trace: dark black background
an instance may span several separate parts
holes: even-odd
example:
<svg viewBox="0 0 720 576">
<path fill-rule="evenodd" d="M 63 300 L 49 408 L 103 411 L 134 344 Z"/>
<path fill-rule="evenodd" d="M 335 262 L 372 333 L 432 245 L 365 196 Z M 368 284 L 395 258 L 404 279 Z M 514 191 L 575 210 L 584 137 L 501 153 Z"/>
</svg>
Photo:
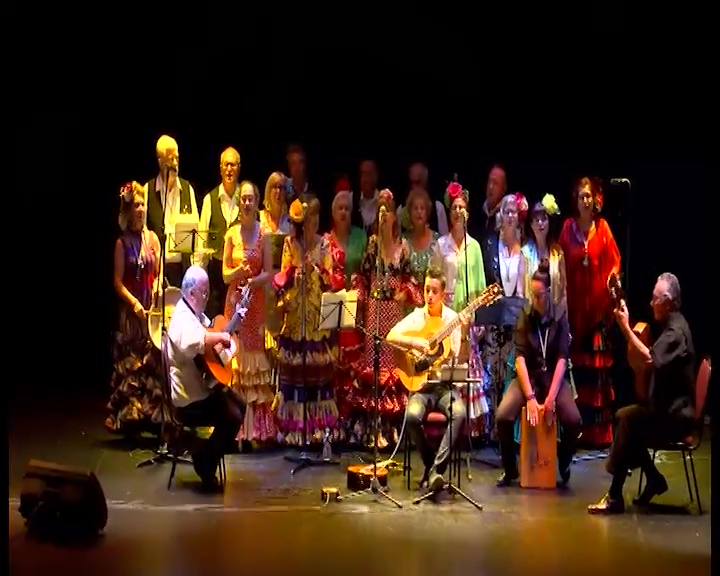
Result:
<svg viewBox="0 0 720 576">
<path fill-rule="evenodd" d="M 166 14 L 130 12 L 110 7 L 105 12 L 57 13 L 33 29 L 41 53 L 26 48 L 18 54 L 18 103 L 11 111 L 16 123 L 16 191 L 25 208 L 48 218 L 37 242 L 44 244 L 17 290 L 34 303 L 31 324 L 49 314 L 53 365 L 81 358 L 83 367 L 72 386 L 107 387 L 110 337 L 116 312 L 111 280 L 119 185 L 133 179 L 143 182 L 156 175 L 154 144 L 163 132 L 174 136 L 180 145 L 181 173 L 203 194 L 217 183 L 219 153 L 230 144 L 242 152 L 242 178 L 252 179 L 262 187 L 271 170 L 284 168 L 284 149 L 292 141 L 306 146 L 311 183 L 322 198 L 328 198 L 334 174 L 345 171 L 354 176 L 361 155 L 378 159 L 382 182 L 403 197 L 407 165 L 416 158 L 428 163 L 433 191 L 440 195 L 445 180 L 455 171 L 472 195 L 471 211 L 479 212 L 487 172 L 494 161 L 506 166 L 510 191 L 523 191 L 531 200 L 551 191 L 567 214 L 571 183 L 576 176 L 627 177 L 633 181 L 630 233 L 629 304 L 634 317 L 647 318 L 649 297 L 657 274 L 670 270 L 680 277 L 686 312 L 701 352 L 710 351 L 713 285 L 709 247 L 715 208 L 709 175 L 708 61 L 699 16 L 657 12 L 632 14 L 611 3 L 589 4 L 580 13 L 538 5 L 532 8 L 465 7 L 405 6 L 379 12 L 372 4 L 331 5 L 312 14 L 274 4 L 262 15 L 255 8 L 214 7 L 191 14 L 175 7 Z M 606 183 L 606 214 L 626 258 L 625 236 L 630 195 L 626 188 L 612 188 Z M 47 175 L 48 185 L 28 185 L 38 174 Z"/>
</svg>

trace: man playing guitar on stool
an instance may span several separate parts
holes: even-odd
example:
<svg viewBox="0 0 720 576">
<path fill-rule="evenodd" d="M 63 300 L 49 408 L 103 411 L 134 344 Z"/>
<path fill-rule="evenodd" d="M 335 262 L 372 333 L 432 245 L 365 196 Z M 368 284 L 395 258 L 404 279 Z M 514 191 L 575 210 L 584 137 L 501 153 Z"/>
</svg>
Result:
<svg viewBox="0 0 720 576">
<path fill-rule="evenodd" d="M 191 266 L 186 271 L 181 285 L 182 298 L 176 305 L 168 329 L 169 344 L 168 349 L 169 376 L 172 400 L 179 421 L 187 427 L 212 426 L 214 430 L 209 439 L 203 443 L 192 456 L 195 471 L 201 479 L 203 490 L 213 490 L 219 487 L 216 472 L 225 449 L 233 442 L 243 421 L 243 410 L 238 400 L 226 393 L 225 387 L 213 381 L 208 382 L 198 366 L 198 361 L 207 351 L 216 347 L 231 348 L 231 334 L 224 332 L 214 332 L 208 329 L 210 322 L 204 312 L 209 298 L 209 281 L 207 273 L 199 266 Z"/>
<path fill-rule="evenodd" d="M 435 492 L 442 490 L 445 485 L 444 474 L 449 463 L 451 451 L 450 437 L 454 444 L 463 437 L 461 433 L 466 416 L 466 409 L 458 392 L 443 385 L 428 382 L 409 398 L 406 414 L 406 426 L 423 460 L 425 467 L 423 482 L 427 480 L 430 489 Z M 386 339 L 388 343 L 397 347 L 413 350 L 425 355 L 431 352 L 428 340 L 419 337 L 407 336 L 408 332 L 421 331 L 430 317 L 440 317 L 444 325 L 458 318 L 458 314 L 444 304 L 446 281 L 441 270 L 431 266 L 427 271 L 424 286 L 425 307 L 417 308 L 392 328 Z M 434 408 L 444 413 L 449 423 L 441 442 L 437 455 L 433 453 L 423 427 L 423 420 L 427 410 Z M 461 347 L 462 327 L 457 327 L 451 334 L 450 339 L 451 356 L 458 357 Z M 461 326 L 467 326 L 468 319 L 461 315 Z"/>
</svg>

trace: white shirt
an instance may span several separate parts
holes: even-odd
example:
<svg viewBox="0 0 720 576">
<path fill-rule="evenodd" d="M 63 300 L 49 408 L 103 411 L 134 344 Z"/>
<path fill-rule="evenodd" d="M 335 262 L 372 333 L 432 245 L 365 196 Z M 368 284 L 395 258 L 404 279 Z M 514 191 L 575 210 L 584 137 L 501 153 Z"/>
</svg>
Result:
<svg viewBox="0 0 720 576">
<path fill-rule="evenodd" d="M 165 244 L 165 259 L 167 263 L 180 263 L 182 258 L 181 253 L 170 252 L 171 244 L 171 235 L 174 234 L 174 226 L 181 209 L 180 202 L 180 190 L 178 177 L 176 178 L 174 186 L 167 193 L 167 205 L 165 211 L 165 219 L 164 223 L 166 239 Z M 191 208 L 191 215 L 195 220 L 199 220 L 198 213 L 197 203 L 193 187 L 189 184 L 189 189 Z M 161 206 L 165 204 L 165 186 L 159 174 L 155 181 L 155 188 L 160 194 L 160 198 Z M 143 187 L 145 196 L 145 205 L 148 206 L 148 189 L 147 184 Z M 147 210 L 144 217 L 144 225 L 147 226 Z"/>
<path fill-rule="evenodd" d="M 182 298 L 175 307 L 168 329 L 169 344 L 168 351 L 169 376 L 172 401 L 175 406 L 183 407 L 193 402 L 205 399 L 209 394 L 209 389 L 196 365 L 194 360 L 197 355 L 204 354 L 206 329 L 210 324 L 209 318 L 203 314 L 197 315 Z"/>
<path fill-rule="evenodd" d="M 358 208 L 362 219 L 363 226 L 367 231 L 372 225 L 376 216 L 377 206 L 377 202 L 379 191 L 376 189 L 372 198 L 367 198 L 363 196 L 361 192 L 358 204 Z"/>
<path fill-rule="evenodd" d="M 238 218 L 239 208 L 236 199 L 239 187 L 237 185 L 232 195 L 228 195 L 221 183 L 218 192 L 218 196 L 223 218 L 225 219 L 227 227 Z M 203 249 L 206 243 L 207 237 L 207 232 L 210 228 L 210 223 L 212 212 L 212 191 L 205 195 L 203 201 L 200 215 L 198 231 L 200 232 L 196 246 L 199 251 Z M 195 258 L 195 263 L 205 267 L 209 260 L 209 255 L 205 255 L 198 253 Z M 222 257 L 222 254 L 218 256 Z"/>
<path fill-rule="evenodd" d="M 427 306 L 423 306 L 415 309 L 396 325 L 392 330 L 402 333 L 421 330 L 425 325 L 429 317 L 427 311 Z M 457 358 L 461 352 L 462 330 L 460 325 L 450 335 L 451 354 Z M 444 324 L 447 324 L 459 316 L 457 313 L 443 303 L 441 316 Z"/>
</svg>

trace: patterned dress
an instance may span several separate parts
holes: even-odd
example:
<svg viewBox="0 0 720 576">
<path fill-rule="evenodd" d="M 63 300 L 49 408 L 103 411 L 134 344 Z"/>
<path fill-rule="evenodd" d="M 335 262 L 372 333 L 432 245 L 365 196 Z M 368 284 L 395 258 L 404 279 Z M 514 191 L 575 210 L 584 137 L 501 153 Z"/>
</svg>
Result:
<svg viewBox="0 0 720 576">
<path fill-rule="evenodd" d="M 296 273 L 303 257 L 302 247 L 296 239 L 289 236 L 284 241 L 281 272 L 275 276 L 273 283 L 277 293 L 277 300 L 283 314 L 283 324 L 277 339 L 278 351 L 280 404 L 278 410 L 281 440 L 290 445 L 302 445 L 303 403 L 306 399 L 307 412 L 306 429 L 308 442 L 321 442 L 326 427 L 337 437 L 337 411 L 332 384 L 334 368 L 338 358 L 338 352 L 334 334 L 329 330 L 320 330 L 322 294 L 331 287 L 331 274 L 332 262 L 329 248 L 326 242 L 318 236 L 315 245 L 304 254 L 305 270 L 305 283 L 304 288 Z M 303 338 L 303 312 L 305 333 Z"/>
<path fill-rule="evenodd" d="M 246 404 L 245 420 L 238 434 L 237 440 L 263 441 L 274 440 L 277 430 L 271 408 L 274 397 L 274 391 L 271 386 L 270 366 L 265 353 L 265 318 L 266 308 L 265 287 L 261 286 L 252 290 L 247 305 L 247 313 L 238 325 L 237 332 L 240 348 L 233 361 L 233 376 L 232 387 Z M 239 224 L 232 227 L 226 233 L 225 242 L 231 241 L 233 245 L 231 267 L 236 267 L 244 263 L 249 267 L 253 277 L 259 275 L 263 270 L 263 248 L 265 241 L 265 234 L 258 223 L 253 223 L 254 228 L 253 237 L 257 238 L 252 244 L 245 244 L 242 236 L 243 226 Z M 236 279 L 230 285 L 227 292 L 224 315 L 229 319 L 233 317 L 239 297 L 239 285 Z"/>
<path fill-rule="evenodd" d="M 145 430 L 162 421 L 162 387 L 160 377 L 160 355 L 149 339 L 147 321 L 140 319 L 124 299 L 119 302 L 119 325 L 114 337 L 113 352 L 113 372 L 111 378 L 112 393 L 107 407 L 108 415 L 105 421 L 105 428 L 111 432 L 131 435 Z M 147 230 L 142 233 L 127 230 L 120 237 L 124 255 L 124 268 L 123 283 L 147 311 L 151 306 L 152 290 L 156 277 L 155 272 L 157 255 L 149 248 Z"/>
<path fill-rule="evenodd" d="M 447 305 L 459 313 L 486 288 L 485 276 L 482 253 L 479 243 L 469 235 L 467 236 L 468 246 L 466 251 L 464 241 L 459 247 L 450 233 L 438 239 L 438 249 L 446 282 Z M 485 392 L 484 383 L 472 383 L 463 388 L 463 398 L 467 403 L 469 390 L 470 425 L 472 434 L 484 433 L 486 425 L 484 416 L 488 413 L 489 408 Z M 468 378 L 488 380 L 483 366 L 478 326 L 471 323 L 469 329 Z M 466 284 L 470 294 L 466 296 Z M 467 284 L 466 281 L 466 263 L 467 267 Z"/>
<path fill-rule="evenodd" d="M 330 250 L 332 261 L 332 278 L 331 283 L 334 290 L 343 289 L 352 290 L 351 281 L 352 275 L 358 272 L 363 258 L 367 241 L 367 236 L 362 228 L 352 227 L 344 247 L 338 242 L 333 232 L 327 233 L 325 238 Z M 346 399 L 344 391 L 352 386 L 354 375 L 353 368 L 361 356 L 364 343 L 364 337 L 360 327 L 338 330 L 338 345 L 339 353 L 337 369 L 334 376 L 334 384 L 336 400 L 341 418 L 347 421 L 351 408 Z M 343 427 L 339 432 L 341 440 L 345 440 L 347 431 Z M 360 326 L 362 320 L 358 315 L 355 319 L 356 326 Z"/>
<path fill-rule="evenodd" d="M 351 441 L 368 445 L 368 419 L 374 411 L 373 385 L 374 381 L 374 335 L 376 331 L 381 338 L 385 338 L 392 327 L 404 317 L 406 308 L 420 306 L 423 302 L 422 293 L 410 266 L 410 249 L 406 240 L 401 240 L 401 245 L 393 261 L 387 262 L 381 260 L 381 272 L 377 275 L 378 242 L 377 235 L 369 237 L 360 270 L 352 279 L 353 287 L 358 290 L 358 299 L 362 308 L 362 324 L 365 334 L 363 352 L 356 366 L 354 385 L 344 391 L 344 399 L 352 409 L 353 417 L 347 420 L 352 432 L 348 435 Z M 380 389 L 379 411 L 381 415 L 381 425 L 382 435 L 380 448 L 397 441 L 398 431 L 392 420 L 394 416 L 402 416 L 407 402 L 407 393 L 398 378 L 391 348 L 386 344 L 381 344 L 378 377 Z M 399 292 L 405 294 L 405 302 L 401 304 L 394 299 Z"/>
<path fill-rule="evenodd" d="M 609 344 L 608 333 L 613 323 L 612 305 L 606 282 L 610 273 L 620 268 L 620 253 L 609 226 L 603 218 L 597 217 L 586 238 L 574 218 L 569 218 L 564 223 L 559 240 L 566 259 L 568 316 L 572 338 L 571 347 L 571 357 L 574 377 L 578 395 L 577 402 L 583 421 L 583 442 L 594 447 L 604 447 L 612 442 L 612 406 L 614 395 L 610 373 L 613 362 L 613 354 Z"/>
<path fill-rule="evenodd" d="M 437 232 L 431 231 L 431 241 L 425 249 L 421 250 L 416 250 L 411 242 L 412 233 L 408 232 L 403 235 L 406 240 L 408 245 L 410 257 L 410 267 L 414 278 L 420 286 L 424 285 L 425 277 L 427 270 L 432 264 L 436 265 L 440 265 L 440 257 L 438 247 L 438 243 L 440 236 Z"/>
</svg>

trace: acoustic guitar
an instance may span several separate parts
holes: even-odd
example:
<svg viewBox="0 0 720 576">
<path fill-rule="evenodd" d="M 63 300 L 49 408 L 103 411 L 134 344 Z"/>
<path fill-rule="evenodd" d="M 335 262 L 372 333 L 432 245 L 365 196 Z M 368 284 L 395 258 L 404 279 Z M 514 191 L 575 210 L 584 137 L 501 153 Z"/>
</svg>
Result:
<svg viewBox="0 0 720 576">
<path fill-rule="evenodd" d="M 205 352 L 204 356 L 198 357 L 201 372 L 208 373 L 219 383 L 226 386 L 230 384 L 232 377 L 232 360 L 239 349 L 240 345 L 235 333 L 238 323 L 245 317 L 250 294 L 250 286 L 245 286 L 240 289 L 240 297 L 232 317 L 229 321 L 225 316 L 221 315 L 216 316 L 207 331 L 213 333 L 227 332 L 231 334 L 231 348 L 224 348 L 220 344 Z"/>
<path fill-rule="evenodd" d="M 627 356 L 629 364 L 634 374 L 634 386 L 637 402 L 646 402 L 647 396 L 649 373 L 644 359 L 633 345 L 628 342 L 627 351 Z M 615 308 L 619 308 L 626 304 L 625 296 L 619 276 L 612 272 L 607 279 L 607 286 Z M 650 330 L 648 324 L 644 322 L 637 322 L 633 328 L 633 331 L 640 341 L 647 346 L 650 347 Z"/>
<path fill-rule="evenodd" d="M 373 474 L 374 469 L 373 464 L 356 464 L 347 466 L 346 473 L 346 484 L 349 491 L 354 492 L 360 492 L 369 489 Z M 377 462 L 377 472 L 378 482 L 381 487 L 387 487 L 388 477 L 388 465 L 393 464 L 393 459 Z"/>
<path fill-rule="evenodd" d="M 393 353 L 396 364 L 398 375 L 404 387 L 410 392 L 415 392 L 421 389 L 427 381 L 430 371 L 437 368 L 447 359 L 451 352 L 450 337 L 453 331 L 461 325 L 461 315 L 471 315 L 480 307 L 490 305 L 503 297 L 502 288 L 496 283 L 487 288 L 476 298 L 454 319 L 445 325 L 440 317 L 429 317 L 421 330 L 405 332 L 403 336 L 427 339 L 430 350 L 427 354 L 393 345 Z"/>
</svg>

